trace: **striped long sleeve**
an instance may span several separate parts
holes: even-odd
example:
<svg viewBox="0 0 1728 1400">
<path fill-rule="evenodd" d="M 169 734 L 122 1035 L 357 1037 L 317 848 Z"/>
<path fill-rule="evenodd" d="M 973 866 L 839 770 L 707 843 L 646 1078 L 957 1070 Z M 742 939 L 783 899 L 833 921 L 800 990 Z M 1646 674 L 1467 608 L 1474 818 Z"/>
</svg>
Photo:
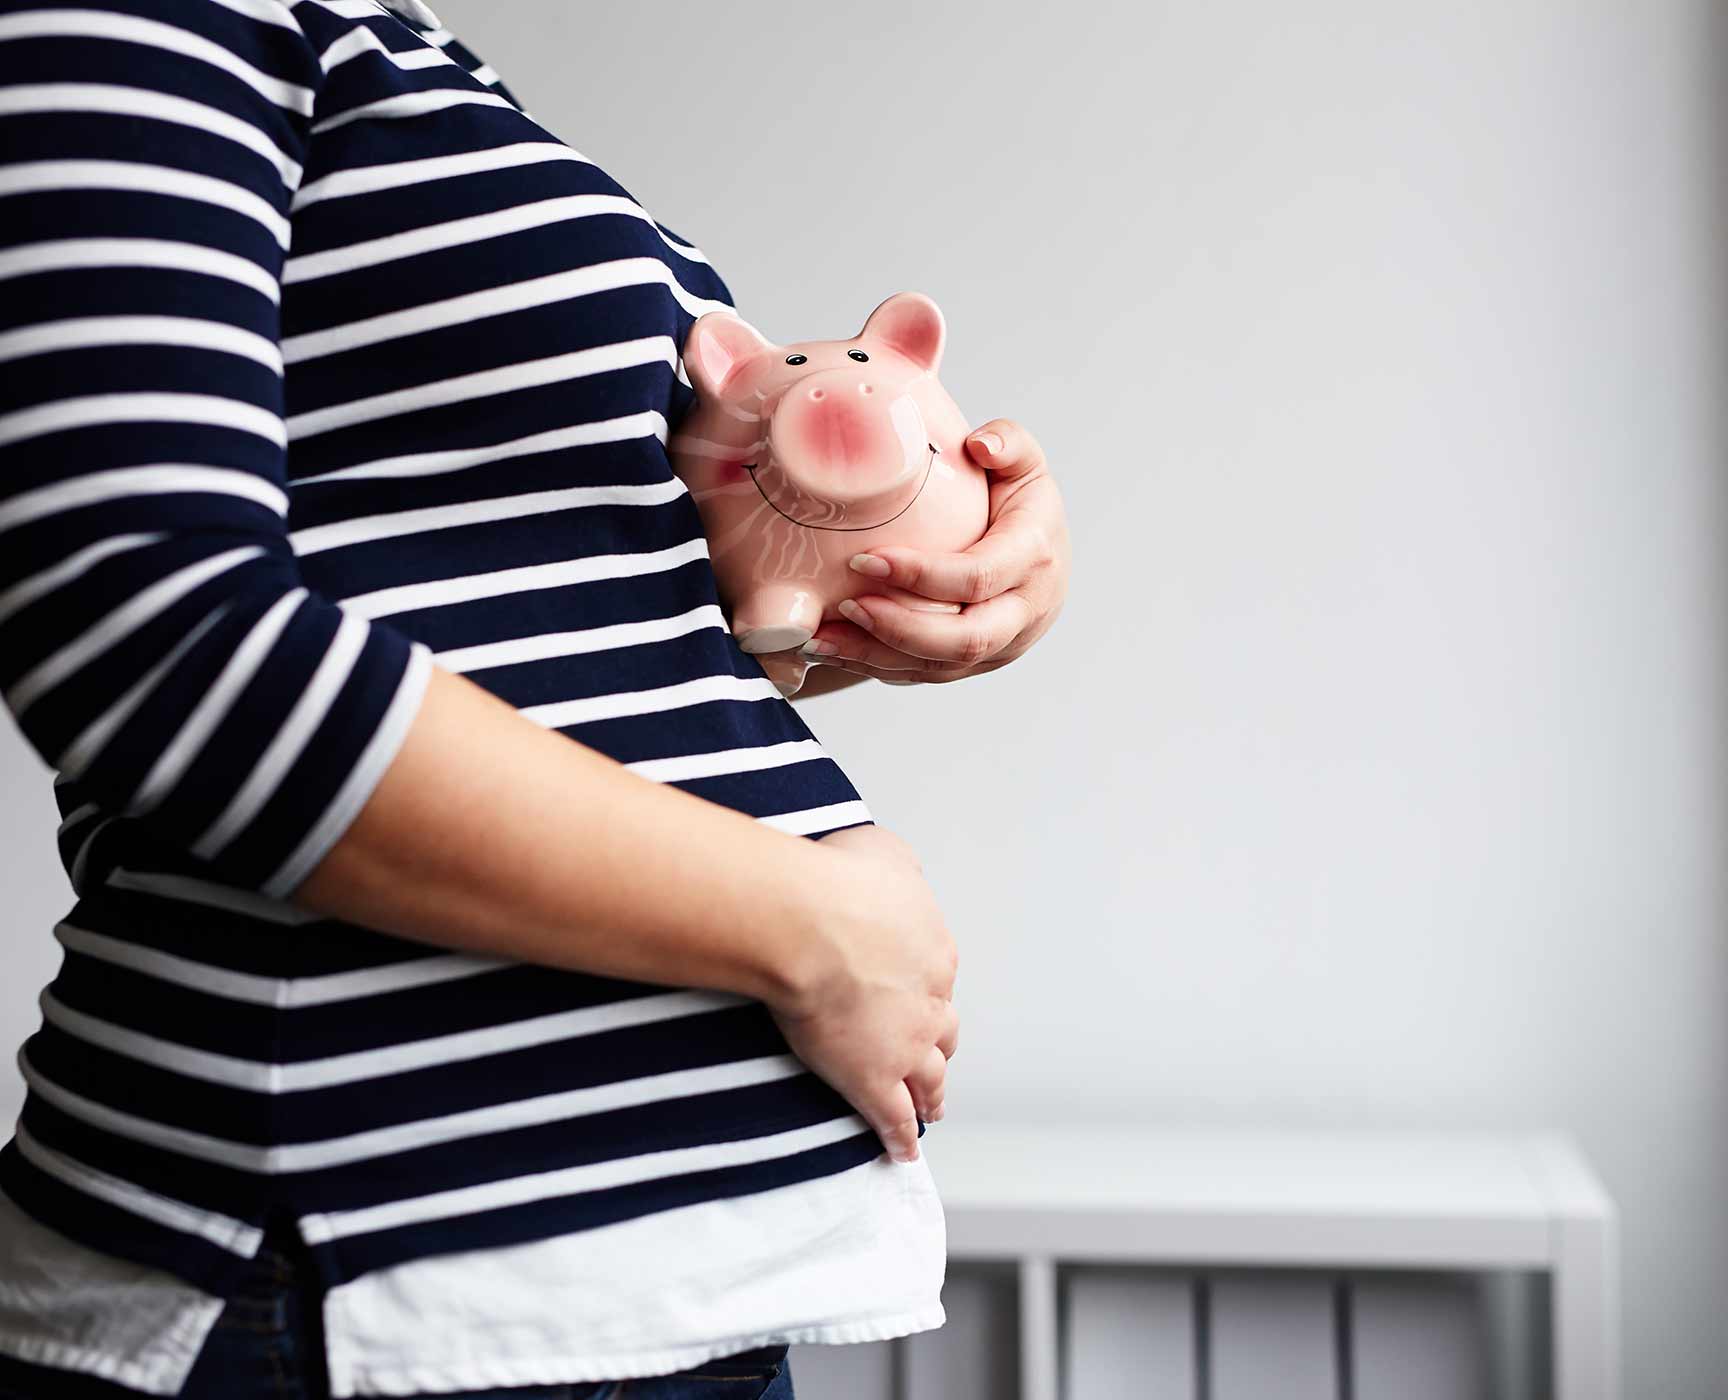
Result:
<svg viewBox="0 0 1728 1400">
<path fill-rule="evenodd" d="M 0 3 L 0 684 L 6 706 L 38 753 L 101 815 L 143 823 L 151 835 L 210 864 L 220 879 L 280 897 L 291 892 L 362 806 L 408 727 L 431 663 L 427 648 L 322 598 L 303 583 L 287 533 L 287 441 L 279 328 L 280 280 L 309 139 L 321 64 L 287 5 L 274 0 L 126 0 L 103 9 Z"/>
</svg>

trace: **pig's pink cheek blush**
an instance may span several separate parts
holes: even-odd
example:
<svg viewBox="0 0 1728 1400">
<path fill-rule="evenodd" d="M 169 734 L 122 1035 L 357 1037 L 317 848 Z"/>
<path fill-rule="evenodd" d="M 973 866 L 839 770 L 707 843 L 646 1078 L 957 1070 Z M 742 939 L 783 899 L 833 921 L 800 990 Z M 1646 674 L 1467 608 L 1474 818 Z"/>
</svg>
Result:
<svg viewBox="0 0 1728 1400">
<path fill-rule="evenodd" d="M 674 472 L 705 487 L 695 493 L 708 536 L 717 589 L 738 645 L 746 652 L 770 656 L 808 642 L 823 621 L 857 593 L 877 590 L 847 563 L 858 552 L 882 543 L 935 552 L 959 551 L 978 541 L 988 526 L 989 482 L 985 469 L 959 451 L 968 420 L 936 378 L 944 340 L 942 313 L 928 297 L 903 292 L 883 302 L 851 341 L 812 342 L 816 353 L 775 345 L 730 312 L 709 313 L 692 324 L 683 350 L 696 398 L 670 450 Z M 957 607 L 906 595 L 907 606 Z M 746 358 L 755 356 L 749 376 L 732 373 Z M 896 354 L 875 353 L 878 340 Z M 684 453 L 686 441 L 703 450 Z"/>
</svg>

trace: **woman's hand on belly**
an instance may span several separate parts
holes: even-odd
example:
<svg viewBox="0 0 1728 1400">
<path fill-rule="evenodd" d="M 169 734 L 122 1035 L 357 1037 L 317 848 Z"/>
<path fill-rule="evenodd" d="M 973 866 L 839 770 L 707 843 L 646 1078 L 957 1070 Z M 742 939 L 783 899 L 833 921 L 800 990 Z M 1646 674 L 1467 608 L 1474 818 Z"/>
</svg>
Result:
<svg viewBox="0 0 1728 1400">
<path fill-rule="evenodd" d="M 771 1011 L 795 1054 L 853 1104 L 897 1160 L 912 1161 L 918 1156 L 918 1120 L 933 1121 L 942 1116 L 947 1064 L 957 1045 L 958 1019 L 951 1000 L 958 953 L 910 845 L 880 827 L 864 826 L 837 831 L 817 844 L 834 855 L 832 892 L 818 939 L 828 955 L 799 991 L 770 1002 Z"/>
<path fill-rule="evenodd" d="M 1064 506 L 1040 444 L 1013 420 L 996 419 L 974 432 L 965 442 L 973 460 L 990 470 L 989 524 L 984 536 L 968 550 L 941 555 L 907 548 L 881 547 L 855 557 L 851 567 L 882 584 L 962 606 L 957 612 L 920 612 L 884 596 L 866 594 L 841 606 L 850 621 L 824 623 L 799 654 L 809 662 L 860 678 L 874 678 L 897 684 L 947 682 L 995 670 L 1024 654 L 1053 624 L 1066 597 L 1071 553 Z M 801 693 L 822 693 L 845 681 L 814 685 L 812 676 Z"/>
</svg>

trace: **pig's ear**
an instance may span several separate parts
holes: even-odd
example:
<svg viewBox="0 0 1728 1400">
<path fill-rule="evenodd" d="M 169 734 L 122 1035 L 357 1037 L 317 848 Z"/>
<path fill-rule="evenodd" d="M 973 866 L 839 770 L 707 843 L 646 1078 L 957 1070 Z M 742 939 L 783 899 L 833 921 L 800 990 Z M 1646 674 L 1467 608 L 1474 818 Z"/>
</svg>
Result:
<svg viewBox="0 0 1728 1400">
<path fill-rule="evenodd" d="M 699 395 L 710 398 L 717 396 L 723 391 L 727 381 L 744 362 L 769 346 L 769 342 L 753 327 L 730 311 L 712 311 L 698 318 L 687 337 L 683 355 L 686 372 Z"/>
<path fill-rule="evenodd" d="M 945 343 L 945 323 L 939 308 L 929 297 L 913 292 L 903 292 L 890 297 L 871 313 L 860 335 L 881 340 L 927 370 L 934 371 L 939 366 Z"/>
</svg>

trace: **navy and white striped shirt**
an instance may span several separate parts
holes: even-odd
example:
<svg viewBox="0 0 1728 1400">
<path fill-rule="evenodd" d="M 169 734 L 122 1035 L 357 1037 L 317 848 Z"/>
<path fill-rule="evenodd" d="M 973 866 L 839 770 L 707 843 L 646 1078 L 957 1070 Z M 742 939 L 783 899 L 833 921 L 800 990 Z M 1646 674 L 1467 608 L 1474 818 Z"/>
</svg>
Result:
<svg viewBox="0 0 1728 1400">
<path fill-rule="evenodd" d="M 760 1003 L 448 952 L 304 913 L 283 899 L 338 839 L 396 753 L 433 664 L 467 675 L 529 716 L 660 780 L 806 836 L 869 820 L 854 789 L 724 625 L 696 509 L 669 467 L 664 441 L 692 398 L 677 353 L 693 318 L 732 299 L 701 252 L 649 216 L 607 173 L 534 122 L 488 70 L 409 0 L 390 13 L 371 0 L 8 0 L 0 5 L 0 683 L 7 708 L 58 776 L 62 852 L 79 901 L 56 931 L 65 957 L 19 1060 L 30 1091 L 14 1138 L 0 1153 L 0 1192 L 24 1213 L 74 1242 L 227 1297 L 273 1211 L 296 1220 L 332 1291 L 458 1251 L 505 1250 L 806 1185 L 836 1213 L 865 1209 L 834 1185 L 884 1161 L 879 1142 L 837 1093 L 797 1062 Z M 738 1322 L 733 1331 L 673 1320 L 590 1369 L 721 1354 L 742 1335 L 936 1325 L 940 1240 L 907 1296 Z M 930 1243 L 930 1200 L 870 1187 L 887 1227 Z M 687 1221 L 655 1265 L 699 1296 L 704 1268 Z M 450 1367 L 429 1377 L 438 1388 L 513 1371 Z M 359 1354 L 348 1373 L 389 1387 Z M 529 1380 L 581 1379 L 565 1362 Z"/>
</svg>

